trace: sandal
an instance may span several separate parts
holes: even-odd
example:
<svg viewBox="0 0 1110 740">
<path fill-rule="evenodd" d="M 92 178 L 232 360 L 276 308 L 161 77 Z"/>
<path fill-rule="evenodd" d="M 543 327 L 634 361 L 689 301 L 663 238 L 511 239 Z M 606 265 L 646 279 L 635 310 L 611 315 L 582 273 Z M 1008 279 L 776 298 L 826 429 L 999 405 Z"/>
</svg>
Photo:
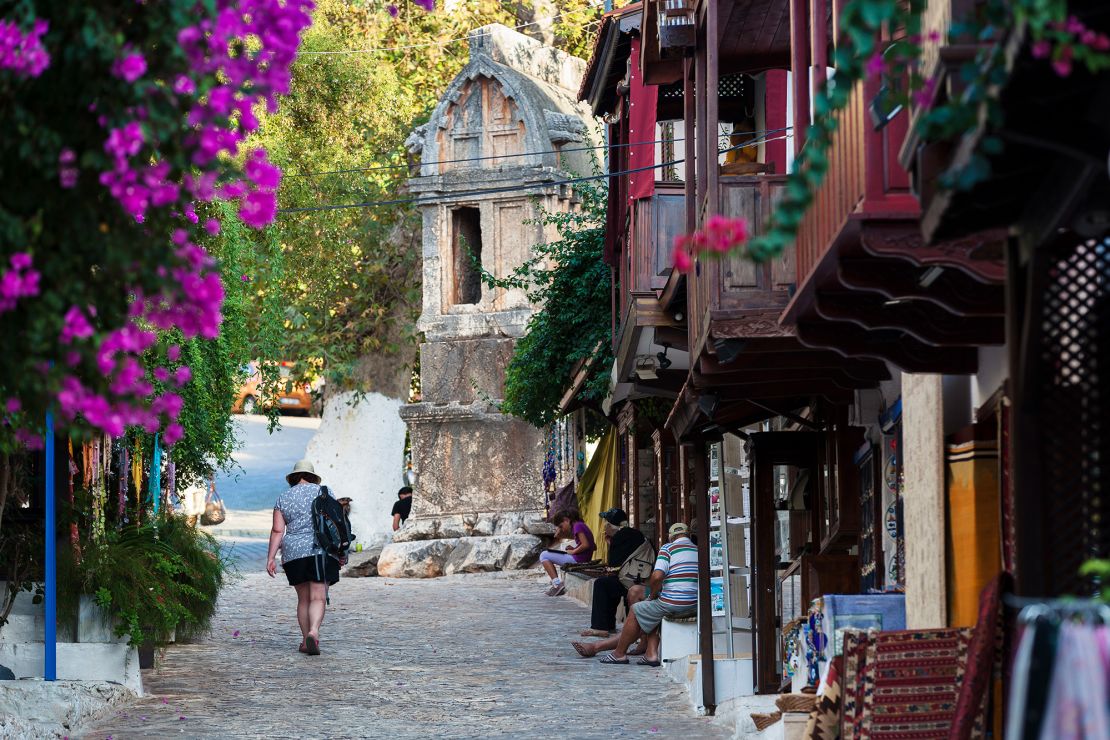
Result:
<svg viewBox="0 0 1110 740">
<path fill-rule="evenodd" d="M 627 657 L 622 659 L 617 659 L 612 653 L 608 653 L 600 658 L 598 662 L 605 664 L 615 664 L 628 665 L 629 661 Z"/>
<path fill-rule="evenodd" d="M 657 667 L 661 667 L 661 661 L 657 660 L 652 661 L 645 657 L 641 657 L 635 664 L 642 666 Z"/>
<path fill-rule="evenodd" d="M 298 651 L 302 653 L 306 653 L 307 652 L 306 647 L 304 642 L 302 641 L 298 648 Z"/>
<path fill-rule="evenodd" d="M 581 657 L 586 658 L 590 658 L 595 657 L 596 653 L 591 653 L 587 652 L 587 645 L 584 643 L 576 641 L 572 641 L 571 644 Z"/>
<path fill-rule="evenodd" d="M 320 655 L 319 643 L 317 639 L 310 635 L 305 638 L 306 652 L 309 655 Z"/>
</svg>

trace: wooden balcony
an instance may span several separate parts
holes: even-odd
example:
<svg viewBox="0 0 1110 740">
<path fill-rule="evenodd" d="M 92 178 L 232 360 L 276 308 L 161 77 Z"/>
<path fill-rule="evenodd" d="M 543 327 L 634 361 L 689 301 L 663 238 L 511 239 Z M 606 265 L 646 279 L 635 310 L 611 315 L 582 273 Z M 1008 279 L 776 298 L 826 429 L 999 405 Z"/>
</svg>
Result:
<svg viewBox="0 0 1110 740">
<path fill-rule="evenodd" d="M 654 342 L 656 335 L 663 329 L 677 335 L 681 324 L 666 308 L 661 296 L 672 274 L 671 253 L 674 239 L 685 231 L 685 202 L 684 185 L 680 182 L 656 182 L 654 196 L 632 201 L 626 230 L 622 242 L 619 314 L 620 322 L 614 341 L 615 371 L 622 382 L 632 375 L 635 358 Z M 668 388 L 671 379 L 661 376 L 661 387 Z M 676 380 L 669 392 L 676 392 L 678 384 Z M 650 354 L 660 351 L 663 347 L 653 347 Z M 675 365 L 674 374 L 678 373 L 680 363 Z M 645 331 L 651 332 L 644 338 Z"/>
<path fill-rule="evenodd" d="M 758 265 L 740 254 L 732 253 L 720 258 L 702 257 L 687 278 L 689 345 L 696 357 L 713 338 L 785 337 L 790 333 L 778 325 L 777 317 L 788 302 L 790 289 L 795 280 L 794 251 L 790 248 L 776 260 Z M 719 183 L 719 214 L 747 218 L 751 233 L 759 233 L 772 212 L 786 180 L 782 175 L 756 175 L 752 176 L 721 176 Z"/>
<path fill-rule="evenodd" d="M 685 203 L 684 184 L 680 182 L 667 183 L 656 182 L 654 197 L 633 201 L 629 234 L 629 246 L 631 262 L 631 280 L 629 284 L 631 291 L 636 293 L 663 290 L 671 270 L 671 253 L 674 239 L 685 231 Z"/>
<path fill-rule="evenodd" d="M 797 292 L 781 319 L 795 328 L 799 339 L 809 347 L 830 349 L 846 356 L 885 360 L 907 371 L 965 373 L 976 371 L 978 346 L 1004 341 L 1002 234 L 985 232 L 970 239 L 928 246 L 921 235 L 919 200 L 910 192 L 908 175 L 898 159 L 908 128 L 908 114 L 904 110 L 877 131 L 868 110 L 878 91 L 876 82 L 864 82 L 853 90 L 847 107 L 838 114 L 840 123 L 828 153 L 830 168 L 799 228 L 797 240 Z"/>
</svg>

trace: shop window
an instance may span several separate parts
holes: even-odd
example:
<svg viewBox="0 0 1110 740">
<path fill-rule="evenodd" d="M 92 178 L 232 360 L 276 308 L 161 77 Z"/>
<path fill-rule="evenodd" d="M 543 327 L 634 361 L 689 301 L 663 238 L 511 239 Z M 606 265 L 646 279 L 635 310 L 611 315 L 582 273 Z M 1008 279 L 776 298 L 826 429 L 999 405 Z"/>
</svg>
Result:
<svg viewBox="0 0 1110 740">
<path fill-rule="evenodd" d="M 482 264 L 483 248 L 479 208 L 474 207 L 462 207 L 452 211 L 453 268 L 452 304 L 476 304 L 480 302 L 482 293 L 482 285 L 480 272 L 478 265 Z"/>
</svg>

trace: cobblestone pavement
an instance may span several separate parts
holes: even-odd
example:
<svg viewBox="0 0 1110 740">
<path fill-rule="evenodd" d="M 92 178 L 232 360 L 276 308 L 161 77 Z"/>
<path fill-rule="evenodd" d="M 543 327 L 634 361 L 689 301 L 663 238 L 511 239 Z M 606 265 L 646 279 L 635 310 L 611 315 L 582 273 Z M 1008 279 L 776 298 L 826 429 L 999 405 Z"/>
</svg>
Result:
<svg viewBox="0 0 1110 740">
<path fill-rule="evenodd" d="M 567 599 L 544 597 L 536 571 L 458 576 L 436 580 L 344 579 L 334 589 L 321 637 L 321 657 L 299 655 L 293 589 L 256 572 L 244 576 L 224 591 L 210 637 L 201 643 L 171 647 L 156 670 L 143 672 L 148 697 L 79 735 L 86 738 L 179 737 L 408 738 L 536 737 L 561 738 L 659 737 L 716 738 L 727 735 L 711 718 L 696 717 L 684 689 L 654 667 L 606 665 L 579 658 L 567 642 L 590 621 L 587 609 Z"/>
</svg>

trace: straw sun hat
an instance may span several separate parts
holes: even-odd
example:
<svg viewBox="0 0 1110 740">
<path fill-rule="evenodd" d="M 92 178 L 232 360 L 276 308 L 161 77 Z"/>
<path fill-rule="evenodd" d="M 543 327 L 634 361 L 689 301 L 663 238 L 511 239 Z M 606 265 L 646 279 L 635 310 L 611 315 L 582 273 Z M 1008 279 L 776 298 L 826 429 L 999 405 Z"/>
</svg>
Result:
<svg viewBox="0 0 1110 740">
<path fill-rule="evenodd" d="M 293 485 L 292 479 L 295 475 L 306 474 L 311 478 L 310 482 L 319 484 L 321 480 L 319 476 L 314 472 L 314 468 L 311 462 L 307 460 L 300 460 L 295 465 L 292 471 L 286 477 L 287 483 Z"/>
</svg>

